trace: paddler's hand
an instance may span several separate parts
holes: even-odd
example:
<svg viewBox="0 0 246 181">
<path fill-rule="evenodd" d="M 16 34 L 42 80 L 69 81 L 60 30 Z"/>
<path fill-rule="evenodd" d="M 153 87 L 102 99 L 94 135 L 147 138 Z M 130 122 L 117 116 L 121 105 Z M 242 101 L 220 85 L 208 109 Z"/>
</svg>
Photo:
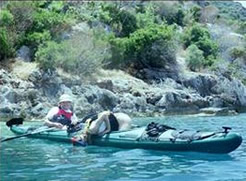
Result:
<svg viewBox="0 0 246 181">
<path fill-rule="evenodd" d="M 63 129 L 64 125 L 63 125 L 60 123 L 53 123 L 53 126 L 59 129 Z"/>
</svg>

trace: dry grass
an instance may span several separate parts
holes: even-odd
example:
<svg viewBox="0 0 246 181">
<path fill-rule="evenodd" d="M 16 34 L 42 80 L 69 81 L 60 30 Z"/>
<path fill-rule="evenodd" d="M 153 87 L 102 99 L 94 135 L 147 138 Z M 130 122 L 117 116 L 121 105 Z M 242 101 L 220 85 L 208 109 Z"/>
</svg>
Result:
<svg viewBox="0 0 246 181">
<path fill-rule="evenodd" d="M 36 69 L 37 69 L 37 64 L 33 62 L 28 62 L 18 61 L 19 60 L 15 61 L 11 66 L 12 72 L 14 74 L 21 79 L 26 80 L 27 80 L 30 74 Z"/>
<path fill-rule="evenodd" d="M 99 79 L 97 80 L 111 79 L 115 79 L 113 78 L 117 79 L 119 78 L 124 79 L 131 80 L 135 79 L 133 80 L 137 80 L 139 79 L 135 78 L 132 76 L 123 71 L 119 70 L 108 70 L 102 69 L 95 75 L 95 78 Z"/>
<path fill-rule="evenodd" d="M 77 75 L 72 75 L 72 74 L 65 71 L 61 68 L 56 68 L 56 70 L 59 76 L 61 76 L 63 78 L 70 79 L 74 79 L 74 78 L 78 79 L 80 77 Z"/>
</svg>

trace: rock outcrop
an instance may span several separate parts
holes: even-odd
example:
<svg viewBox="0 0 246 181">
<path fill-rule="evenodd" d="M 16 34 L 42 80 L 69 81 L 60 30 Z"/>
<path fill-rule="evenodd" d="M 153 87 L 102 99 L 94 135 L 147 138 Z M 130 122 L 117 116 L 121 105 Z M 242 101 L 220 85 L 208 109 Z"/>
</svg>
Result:
<svg viewBox="0 0 246 181">
<path fill-rule="evenodd" d="M 68 93 L 74 97 L 74 107 L 78 116 L 81 117 L 89 113 L 99 112 L 105 110 L 109 110 L 117 112 L 122 111 L 134 116 L 147 115 L 180 114 L 190 114 L 201 113 L 223 115 L 234 113 L 241 107 L 246 107 L 246 87 L 239 81 L 234 79 L 230 79 L 221 75 L 215 75 L 196 73 L 185 74 L 176 81 L 174 79 L 168 78 L 159 83 L 148 84 L 141 80 L 128 75 L 126 79 L 120 76 L 108 77 L 102 77 L 92 84 L 83 82 L 82 80 L 72 79 L 66 79 L 55 72 L 46 72 L 36 69 L 30 73 L 28 80 L 23 80 L 14 75 L 6 70 L 0 69 L 0 100 L 2 104 L 0 106 L 0 115 L 3 117 L 9 117 L 22 116 L 40 118 L 44 117 L 52 106 L 56 106 L 59 96 L 64 93 Z"/>
</svg>

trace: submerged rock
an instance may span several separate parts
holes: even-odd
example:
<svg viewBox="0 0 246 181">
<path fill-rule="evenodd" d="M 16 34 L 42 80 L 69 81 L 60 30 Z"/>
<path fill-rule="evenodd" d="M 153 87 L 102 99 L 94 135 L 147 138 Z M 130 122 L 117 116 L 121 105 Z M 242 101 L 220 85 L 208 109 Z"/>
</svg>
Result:
<svg viewBox="0 0 246 181">
<path fill-rule="evenodd" d="M 226 107 L 227 108 L 220 108 L 210 107 L 208 108 L 204 108 L 200 109 L 200 113 L 210 114 L 218 116 L 234 115 L 237 114 L 236 110 L 233 110 Z"/>
</svg>

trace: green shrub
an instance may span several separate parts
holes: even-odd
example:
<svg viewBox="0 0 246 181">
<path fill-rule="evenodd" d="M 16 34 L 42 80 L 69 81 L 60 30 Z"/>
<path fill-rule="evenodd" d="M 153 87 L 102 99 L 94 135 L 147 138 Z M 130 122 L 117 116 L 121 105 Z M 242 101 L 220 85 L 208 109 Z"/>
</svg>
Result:
<svg viewBox="0 0 246 181">
<path fill-rule="evenodd" d="M 230 54 L 233 59 L 242 58 L 246 58 L 246 49 L 243 47 L 234 47 L 230 50 Z"/>
<path fill-rule="evenodd" d="M 6 10 L 1 10 L 0 13 L 0 26 L 4 26 L 8 27 L 13 25 L 14 23 L 14 17 L 11 13 L 10 11 Z"/>
<path fill-rule="evenodd" d="M 0 28 L 0 60 L 10 57 L 12 57 L 13 56 L 15 52 L 13 46 L 13 42 L 11 38 L 8 33 L 7 29 L 5 28 Z"/>
<path fill-rule="evenodd" d="M 78 75 L 89 76 L 95 72 L 103 66 L 103 62 L 106 57 L 110 54 L 108 51 L 108 45 L 103 41 L 94 39 L 92 32 L 88 32 L 88 34 L 80 33 L 75 35 L 69 39 L 62 42 L 61 43 L 49 42 L 41 46 L 38 50 L 35 55 L 36 59 L 39 63 L 40 67 L 44 69 L 53 69 L 59 67 L 63 69 L 64 71 L 73 73 Z"/>
<path fill-rule="evenodd" d="M 112 68 L 115 67 L 120 67 L 120 66 L 125 64 L 127 58 L 126 51 L 126 47 L 128 43 L 128 38 L 117 38 L 113 35 L 111 35 L 110 34 L 108 42 L 109 41 L 111 46 L 111 50 L 112 56 L 110 60 L 108 60 L 107 66 Z"/>
<path fill-rule="evenodd" d="M 18 34 L 23 33 L 23 34 L 31 28 L 33 24 L 33 16 L 35 12 L 36 10 L 37 12 L 37 8 L 34 2 L 25 1 L 21 2 L 16 1 L 12 2 L 9 2 L 7 6 L 8 9 L 14 17 L 15 31 L 19 33 Z"/>
<path fill-rule="evenodd" d="M 140 62 L 144 67 L 161 68 L 166 68 L 170 67 L 171 64 L 174 65 L 176 64 L 176 55 L 175 57 L 176 52 L 176 48 L 173 42 L 170 42 L 163 39 L 161 39 L 156 41 L 151 44 L 146 46 L 140 54 L 139 57 L 140 58 L 138 62 Z"/>
<path fill-rule="evenodd" d="M 43 32 L 35 32 L 27 34 L 25 40 L 25 45 L 27 45 L 31 48 L 33 52 L 36 52 L 38 48 L 38 46 L 39 46 L 44 43 L 44 42 L 49 41 L 51 40 L 51 36 L 49 32 L 50 31 L 45 31 Z"/>
<path fill-rule="evenodd" d="M 183 21 L 185 14 L 183 10 L 181 9 L 180 5 L 176 2 L 154 2 L 155 16 L 159 16 L 161 19 L 166 21 L 169 25 L 173 24 L 177 24 L 178 25 L 183 26 Z"/>
<path fill-rule="evenodd" d="M 102 6 L 102 11 L 100 11 L 99 15 L 99 19 L 103 22 L 111 26 L 113 30 L 116 34 L 116 36 L 121 37 L 126 37 L 130 35 L 130 33 L 134 32 L 137 28 L 137 20 L 135 15 L 128 11 L 120 8 L 117 4 L 111 3 L 107 3 Z"/>
<path fill-rule="evenodd" d="M 137 29 L 137 20 L 135 16 L 131 13 L 125 10 L 121 10 L 119 16 L 119 21 L 121 24 L 121 31 L 119 35 L 121 37 L 125 37 L 129 36 L 132 33 Z"/>
<path fill-rule="evenodd" d="M 218 45 L 211 39 L 209 31 L 205 28 L 198 24 L 196 24 L 186 29 L 185 33 L 184 31 L 183 39 L 185 47 L 187 47 L 191 45 L 191 44 L 195 44 L 199 49 L 203 51 L 203 54 L 205 58 L 208 58 L 210 56 L 214 56 L 214 58 L 217 56 L 218 52 Z"/>
<path fill-rule="evenodd" d="M 202 37 L 199 41 L 195 42 L 196 46 L 201 50 L 203 51 L 203 54 L 205 58 L 208 58 L 210 56 L 216 57 L 218 53 L 218 45 L 212 40 L 208 38 L 204 37 Z"/>
<path fill-rule="evenodd" d="M 33 24 L 32 31 L 41 32 L 44 30 L 50 30 L 54 35 L 57 26 L 61 26 L 66 23 L 66 22 L 65 18 L 63 14 L 51 11 L 49 11 L 46 9 L 42 9 L 34 13 L 34 20 Z"/>
<path fill-rule="evenodd" d="M 190 9 L 190 14 L 191 12 L 192 16 L 196 22 L 199 22 L 202 12 L 201 14 L 201 7 L 197 6 L 195 6 Z"/>
<path fill-rule="evenodd" d="M 200 69 L 203 65 L 205 61 L 205 59 L 203 55 L 203 52 L 195 45 L 194 44 L 190 45 L 187 49 L 187 55 L 186 60 L 189 68 L 193 71 L 200 70 Z"/>
<path fill-rule="evenodd" d="M 165 18 L 168 24 L 171 24 L 169 25 L 176 23 L 178 25 L 183 26 L 183 20 L 185 15 L 183 10 L 181 9 L 174 9 L 174 11 L 171 11 L 170 14 L 168 14 Z"/>
<path fill-rule="evenodd" d="M 210 56 L 206 57 L 203 63 L 203 66 L 206 67 L 211 67 L 214 63 L 219 61 L 220 60 L 216 57 L 212 55 L 208 55 Z"/>
<path fill-rule="evenodd" d="M 145 28 L 139 29 L 130 35 L 129 38 L 117 38 L 115 39 L 111 38 L 112 52 L 113 56 L 111 57 L 114 59 L 118 58 L 118 64 L 123 65 L 129 65 L 129 63 L 134 65 L 138 68 L 147 67 L 157 67 L 161 66 L 160 68 L 164 66 L 168 61 L 172 62 L 175 58 L 175 51 L 173 41 L 173 27 L 165 25 L 159 25 L 155 24 Z M 165 53 L 165 56 L 162 54 Z"/>
<path fill-rule="evenodd" d="M 13 16 L 13 23 L 12 27 L 8 29 L 11 36 L 13 36 L 12 41 L 15 48 L 19 48 L 23 45 L 27 45 L 31 48 L 31 52 L 33 57 L 39 46 L 43 43 L 47 41 L 54 40 L 58 40 L 60 36 L 58 36 L 70 27 L 71 20 L 68 14 L 63 14 L 63 8 L 66 4 L 65 2 L 39 1 L 40 2 L 30 1 L 19 2 L 10 2 L 7 4 L 7 8 L 10 13 L 4 12 L 4 14 L 9 14 L 4 16 L 6 20 L 8 16 L 10 20 L 11 18 L 10 14 L 12 14 Z"/>
<path fill-rule="evenodd" d="M 239 24 L 239 28 L 237 30 L 238 33 L 242 34 L 246 34 L 246 22 L 244 21 L 245 22 L 240 22 Z"/>
<path fill-rule="evenodd" d="M 137 23 L 137 27 L 140 28 L 142 28 L 150 26 L 154 24 L 155 24 L 156 18 L 155 13 L 153 8 L 154 7 L 150 5 L 152 4 L 149 5 L 144 8 L 144 11 L 142 10 L 136 14 Z"/>
<path fill-rule="evenodd" d="M 204 29 L 201 25 L 197 24 L 192 25 L 194 26 L 189 27 L 185 30 L 183 38 L 184 42 L 184 44 L 186 48 L 192 44 L 197 42 L 204 38 L 210 38 L 210 36 L 209 32 L 205 27 Z"/>
<path fill-rule="evenodd" d="M 65 5 L 65 2 L 61 1 L 54 1 L 50 2 L 50 3 L 48 7 L 49 10 L 55 12 L 60 13 L 63 9 Z"/>
<path fill-rule="evenodd" d="M 39 65 L 42 69 L 47 70 L 49 69 L 54 70 L 56 67 L 55 61 L 59 60 L 60 58 L 61 46 L 55 42 L 54 41 L 50 41 L 43 44 L 41 45 L 35 55 L 35 59 L 39 64 Z"/>
</svg>

